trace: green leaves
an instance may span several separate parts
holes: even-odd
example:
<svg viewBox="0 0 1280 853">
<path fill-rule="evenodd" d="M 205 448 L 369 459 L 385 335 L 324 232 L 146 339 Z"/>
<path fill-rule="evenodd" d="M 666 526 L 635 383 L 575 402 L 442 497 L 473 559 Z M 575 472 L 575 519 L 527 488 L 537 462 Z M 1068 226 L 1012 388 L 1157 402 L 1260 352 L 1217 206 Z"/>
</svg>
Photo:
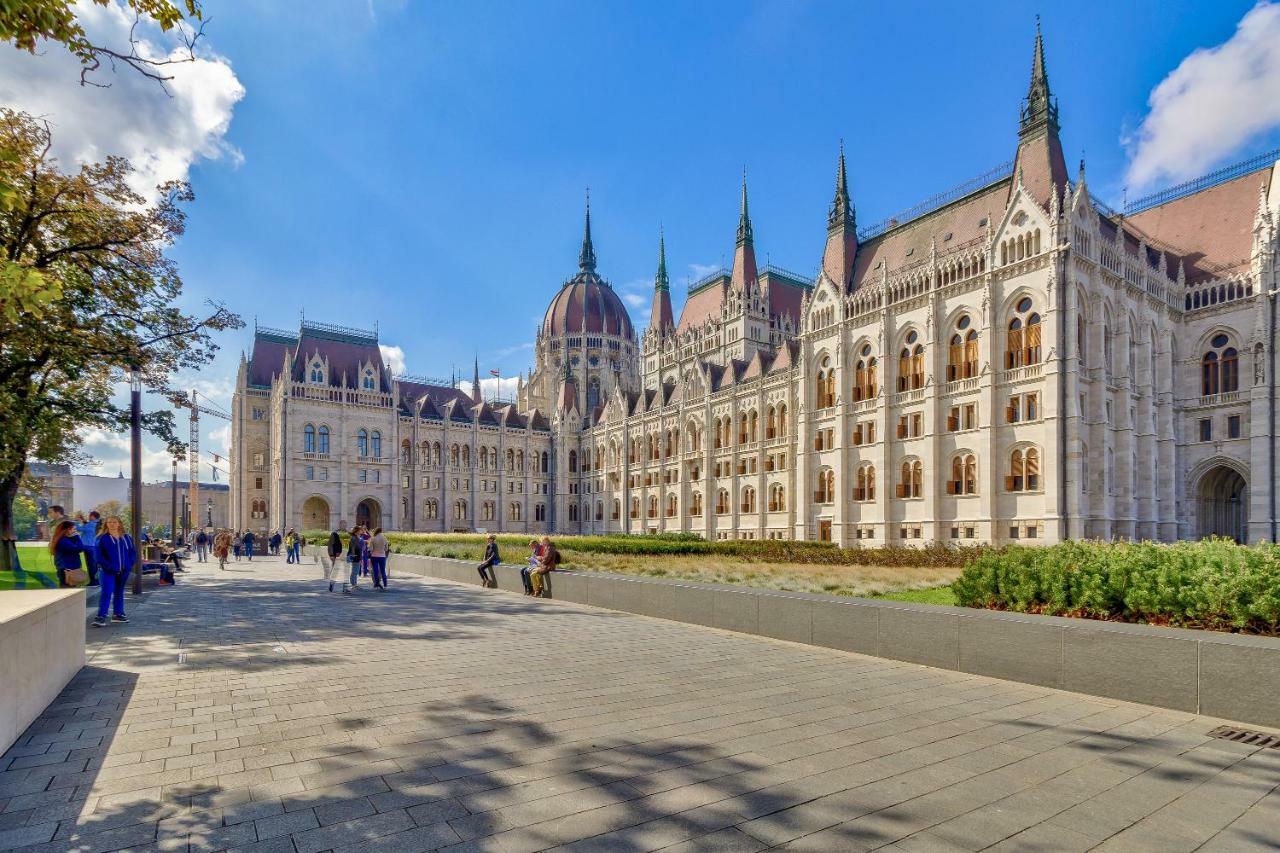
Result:
<svg viewBox="0 0 1280 853">
<path fill-rule="evenodd" d="M 1280 635 L 1280 546 L 1269 544 L 1242 546 L 1224 538 L 1167 545 L 1148 542 L 1132 543 L 1068 542 L 1045 548 L 1020 547 L 982 553 L 952 586 L 961 605 L 1060 615 Z"/>
</svg>

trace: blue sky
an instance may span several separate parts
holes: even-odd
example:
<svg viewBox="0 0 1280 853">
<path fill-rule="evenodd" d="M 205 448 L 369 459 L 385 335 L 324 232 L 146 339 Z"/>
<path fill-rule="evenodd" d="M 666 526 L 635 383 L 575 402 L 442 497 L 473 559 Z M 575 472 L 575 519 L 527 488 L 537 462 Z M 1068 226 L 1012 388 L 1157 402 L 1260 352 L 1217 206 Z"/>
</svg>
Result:
<svg viewBox="0 0 1280 853">
<path fill-rule="evenodd" d="M 188 159 L 195 192 L 187 235 L 175 251 L 192 302 L 215 296 L 248 320 L 249 330 L 223 336 L 224 353 L 203 378 L 215 394 L 225 389 L 254 323 L 293 329 L 303 308 L 307 318 L 379 330 L 383 342 L 401 347 L 409 372 L 447 377 L 455 363 L 469 374 L 472 357 L 508 376 L 528 367 L 535 325 L 559 284 L 576 270 L 584 190 L 589 184 L 600 272 L 641 307 L 631 313 L 638 328 L 646 321 L 660 223 L 664 225 L 677 313 L 687 280 L 731 257 L 742 169 L 747 168 L 759 258 L 809 275 L 819 260 L 839 141 L 844 140 L 858 222 L 868 225 L 1005 161 L 1014 155 L 1018 102 L 1026 90 L 1036 18 L 1027 4 L 776 2 L 743 3 L 625 2 L 394 3 L 333 0 L 300 5 L 206 0 L 208 43 L 243 87 L 243 97 L 226 105 L 230 120 Z M 1080 2 L 1041 8 L 1051 85 L 1061 104 L 1064 146 L 1071 165 L 1084 153 L 1092 189 L 1111 201 L 1122 197 L 1153 92 L 1190 54 L 1230 41 L 1253 3 Z M 1277 122 L 1241 130 L 1228 151 L 1202 151 L 1194 169 L 1147 178 L 1148 190 L 1280 144 Z M 1191 142 L 1169 139 L 1168 121 L 1152 149 Z"/>
</svg>

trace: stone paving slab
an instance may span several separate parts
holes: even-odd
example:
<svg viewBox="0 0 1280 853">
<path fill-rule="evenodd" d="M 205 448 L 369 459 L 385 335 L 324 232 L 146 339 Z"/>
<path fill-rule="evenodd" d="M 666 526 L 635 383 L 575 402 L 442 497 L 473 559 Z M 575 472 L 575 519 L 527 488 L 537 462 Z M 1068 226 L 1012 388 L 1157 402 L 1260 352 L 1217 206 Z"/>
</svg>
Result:
<svg viewBox="0 0 1280 853">
<path fill-rule="evenodd" d="M 388 593 L 329 594 L 317 567 L 268 559 L 217 568 L 195 565 L 174 588 L 154 591 L 132 606 L 130 625 L 89 630 L 88 665 L 0 760 L 0 851 L 257 851 L 263 853 L 342 851 L 597 851 L 1272 850 L 1280 843 L 1280 754 L 1207 737 L 1220 720 L 894 661 L 396 574 Z"/>
</svg>

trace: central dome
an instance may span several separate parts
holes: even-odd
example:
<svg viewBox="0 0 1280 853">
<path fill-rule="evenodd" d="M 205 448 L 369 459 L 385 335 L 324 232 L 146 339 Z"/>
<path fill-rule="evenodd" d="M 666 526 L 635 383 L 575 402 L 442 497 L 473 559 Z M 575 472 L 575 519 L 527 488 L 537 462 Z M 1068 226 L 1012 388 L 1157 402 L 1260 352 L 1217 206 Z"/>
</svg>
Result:
<svg viewBox="0 0 1280 853">
<path fill-rule="evenodd" d="M 621 300 L 608 284 L 595 272 L 596 260 L 590 229 L 590 208 L 588 202 L 585 219 L 583 241 L 579 259 L 580 272 L 563 285 L 548 307 L 542 325 L 542 335 L 556 337 L 574 334 L 601 334 L 630 339 L 634 337 L 634 331 L 627 311 Z"/>
<path fill-rule="evenodd" d="M 630 339 L 635 335 L 627 310 L 621 300 L 608 284 L 592 272 L 583 271 L 563 285 L 548 307 L 542 325 L 543 335 L 557 337 L 577 333 L 601 334 Z"/>
</svg>

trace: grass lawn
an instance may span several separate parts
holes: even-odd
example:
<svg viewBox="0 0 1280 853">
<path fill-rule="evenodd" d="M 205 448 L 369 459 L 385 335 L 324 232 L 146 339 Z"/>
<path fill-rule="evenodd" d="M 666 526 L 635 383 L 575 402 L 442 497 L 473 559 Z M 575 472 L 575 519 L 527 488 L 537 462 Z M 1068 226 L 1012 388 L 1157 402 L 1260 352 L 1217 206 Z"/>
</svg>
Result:
<svg viewBox="0 0 1280 853">
<path fill-rule="evenodd" d="M 901 590 L 886 593 L 875 597 L 884 599 L 920 603 L 955 606 L 959 605 L 950 584 L 947 585 L 921 589 Z"/>
<path fill-rule="evenodd" d="M 52 557 L 45 543 L 19 543 L 17 547 L 20 564 L 23 570 L 21 574 L 13 572 L 0 572 L 0 591 L 27 588 L 58 588 L 57 576 L 53 566 Z"/>
</svg>

